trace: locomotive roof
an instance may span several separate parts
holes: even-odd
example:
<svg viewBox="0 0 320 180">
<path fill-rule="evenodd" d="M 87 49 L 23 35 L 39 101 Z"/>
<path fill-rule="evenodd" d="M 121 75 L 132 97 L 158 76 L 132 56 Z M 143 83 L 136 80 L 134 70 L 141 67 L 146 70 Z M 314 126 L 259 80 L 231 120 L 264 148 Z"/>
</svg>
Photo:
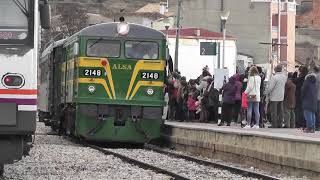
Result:
<svg viewBox="0 0 320 180">
<path fill-rule="evenodd" d="M 117 28 L 118 22 L 114 23 L 103 23 L 90 26 L 83 29 L 77 33 L 77 35 L 82 36 L 92 36 L 113 37 L 118 37 Z M 160 39 L 164 39 L 165 37 L 164 33 L 148 27 L 136 24 L 130 23 L 128 23 L 130 27 L 130 29 L 129 33 L 124 37 L 135 38 L 141 38 Z"/>
<path fill-rule="evenodd" d="M 66 39 L 60 39 L 62 40 L 55 41 L 50 44 L 46 49 L 44 49 L 41 55 L 41 57 L 43 57 L 52 52 L 53 48 L 63 45 Z"/>
</svg>

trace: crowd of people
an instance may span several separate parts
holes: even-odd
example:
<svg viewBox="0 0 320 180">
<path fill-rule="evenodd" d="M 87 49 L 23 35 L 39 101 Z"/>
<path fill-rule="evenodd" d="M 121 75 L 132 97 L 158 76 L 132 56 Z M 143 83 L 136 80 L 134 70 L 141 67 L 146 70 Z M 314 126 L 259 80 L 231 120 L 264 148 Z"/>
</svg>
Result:
<svg viewBox="0 0 320 180">
<path fill-rule="evenodd" d="M 167 78 L 166 91 L 169 97 L 168 106 L 168 120 L 207 122 L 217 123 L 219 127 L 224 125 L 229 126 L 233 122 L 240 124 L 244 128 L 262 128 L 267 126 L 273 128 L 302 128 L 304 132 L 312 133 L 319 129 L 320 123 L 320 67 L 316 66 L 310 70 L 304 66 L 300 66 L 297 72 L 286 72 L 280 64 L 274 68 L 274 72 L 268 82 L 264 81 L 266 76 L 261 67 L 255 66 L 251 66 L 242 74 L 238 73 L 230 77 L 228 81 L 225 81 L 223 86 L 220 90 L 214 87 L 214 76 L 209 73 L 208 67 L 203 68 L 202 74 L 196 79 L 190 79 L 189 81 L 177 71 L 173 71 Z M 220 106 L 222 108 L 221 115 L 218 112 Z"/>
</svg>

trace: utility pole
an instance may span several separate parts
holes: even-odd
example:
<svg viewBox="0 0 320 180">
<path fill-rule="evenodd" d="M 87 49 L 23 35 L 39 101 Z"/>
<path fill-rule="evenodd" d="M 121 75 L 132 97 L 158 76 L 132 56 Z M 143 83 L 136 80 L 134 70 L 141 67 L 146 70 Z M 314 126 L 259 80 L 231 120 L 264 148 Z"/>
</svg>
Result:
<svg viewBox="0 0 320 180">
<path fill-rule="evenodd" d="M 277 65 L 280 61 L 281 51 L 280 53 L 281 49 L 281 0 L 278 0 L 278 32 L 277 36 L 278 34 L 277 39 L 278 37 L 277 44 L 278 44 L 277 49 L 278 47 L 277 52 L 277 57 L 278 55 L 277 59 L 278 63 L 277 61 Z M 272 68 L 273 70 L 273 67 Z"/>
<path fill-rule="evenodd" d="M 178 0 L 178 9 L 177 20 L 176 39 L 175 52 L 174 67 L 175 70 L 178 69 L 178 61 L 179 45 L 180 29 L 180 24 L 181 14 L 182 0 Z"/>
<path fill-rule="evenodd" d="M 280 43 L 276 43 L 270 42 L 272 43 L 266 42 L 261 42 L 258 44 L 267 45 L 271 45 L 271 49 L 273 49 L 274 46 L 280 47 L 283 46 L 288 46 L 288 44 L 286 43 L 280 44 L 282 43 L 278 44 Z M 271 57 L 270 62 L 271 68 L 268 75 L 267 75 L 269 80 L 269 77 L 270 79 L 272 75 L 272 71 L 275 64 L 276 65 L 274 61 L 276 60 L 272 58 Z M 270 55 L 270 50 L 269 53 Z M 278 56 L 277 59 L 278 61 Z"/>
</svg>

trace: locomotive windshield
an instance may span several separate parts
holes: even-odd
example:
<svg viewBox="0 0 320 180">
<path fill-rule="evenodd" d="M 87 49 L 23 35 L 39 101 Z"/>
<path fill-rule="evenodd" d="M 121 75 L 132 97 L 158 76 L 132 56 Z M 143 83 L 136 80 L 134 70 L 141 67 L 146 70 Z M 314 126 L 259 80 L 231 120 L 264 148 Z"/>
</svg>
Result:
<svg viewBox="0 0 320 180">
<path fill-rule="evenodd" d="M 87 54 L 88 56 L 101 57 L 109 57 L 113 58 L 121 56 L 120 55 L 120 41 L 114 41 L 99 39 L 95 40 L 89 40 L 87 44 Z"/>
<path fill-rule="evenodd" d="M 0 3 L 0 40 L 25 40 L 28 36 L 28 17 L 30 17 L 31 16 L 29 6 L 30 1 L 28 0 L 1 0 Z"/>
<path fill-rule="evenodd" d="M 135 59 L 158 59 L 158 54 L 159 48 L 157 43 L 155 42 L 149 42 L 131 41 L 127 41 L 125 44 L 125 54 L 126 58 Z"/>
</svg>

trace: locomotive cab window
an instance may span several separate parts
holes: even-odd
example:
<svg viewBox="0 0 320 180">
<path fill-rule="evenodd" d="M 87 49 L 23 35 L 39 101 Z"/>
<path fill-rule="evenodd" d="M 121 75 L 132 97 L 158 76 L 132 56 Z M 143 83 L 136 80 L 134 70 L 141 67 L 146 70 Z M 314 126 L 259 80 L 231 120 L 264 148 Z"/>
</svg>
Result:
<svg viewBox="0 0 320 180">
<path fill-rule="evenodd" d="M 150 42 L 134 41 L 126 41 L 125 46 L 125 54 L 126 58 L 133 59 L 158 59 L 159 49 L 158 43 L 154 42 Z"/>
<path fill-rule="evenodd" d="M 31 34 L 28 32 L 33 29 L 32 28 L 32 23 L 31 23 L 33 19 L 32 14 L 33 16 L 33 12 L 32 10 L 33 4 L 31 0 L 1 0 L 0 3 L 0 43 L 10 44 L 23 43 Z M 31 36 L 30 39 L 34 39 Z"/>
<path fill-rule="evenodd" d="M 120 41 L 114 41 L 99 39 L 95 39 L 97 40 L 88 40 L 87 45 L 87 51 L 86 49 L 87 56 L 96 57 L 107 57 L 116 58 L 120 56 L 121 47 L 120 46 Z"/>
</svg>

